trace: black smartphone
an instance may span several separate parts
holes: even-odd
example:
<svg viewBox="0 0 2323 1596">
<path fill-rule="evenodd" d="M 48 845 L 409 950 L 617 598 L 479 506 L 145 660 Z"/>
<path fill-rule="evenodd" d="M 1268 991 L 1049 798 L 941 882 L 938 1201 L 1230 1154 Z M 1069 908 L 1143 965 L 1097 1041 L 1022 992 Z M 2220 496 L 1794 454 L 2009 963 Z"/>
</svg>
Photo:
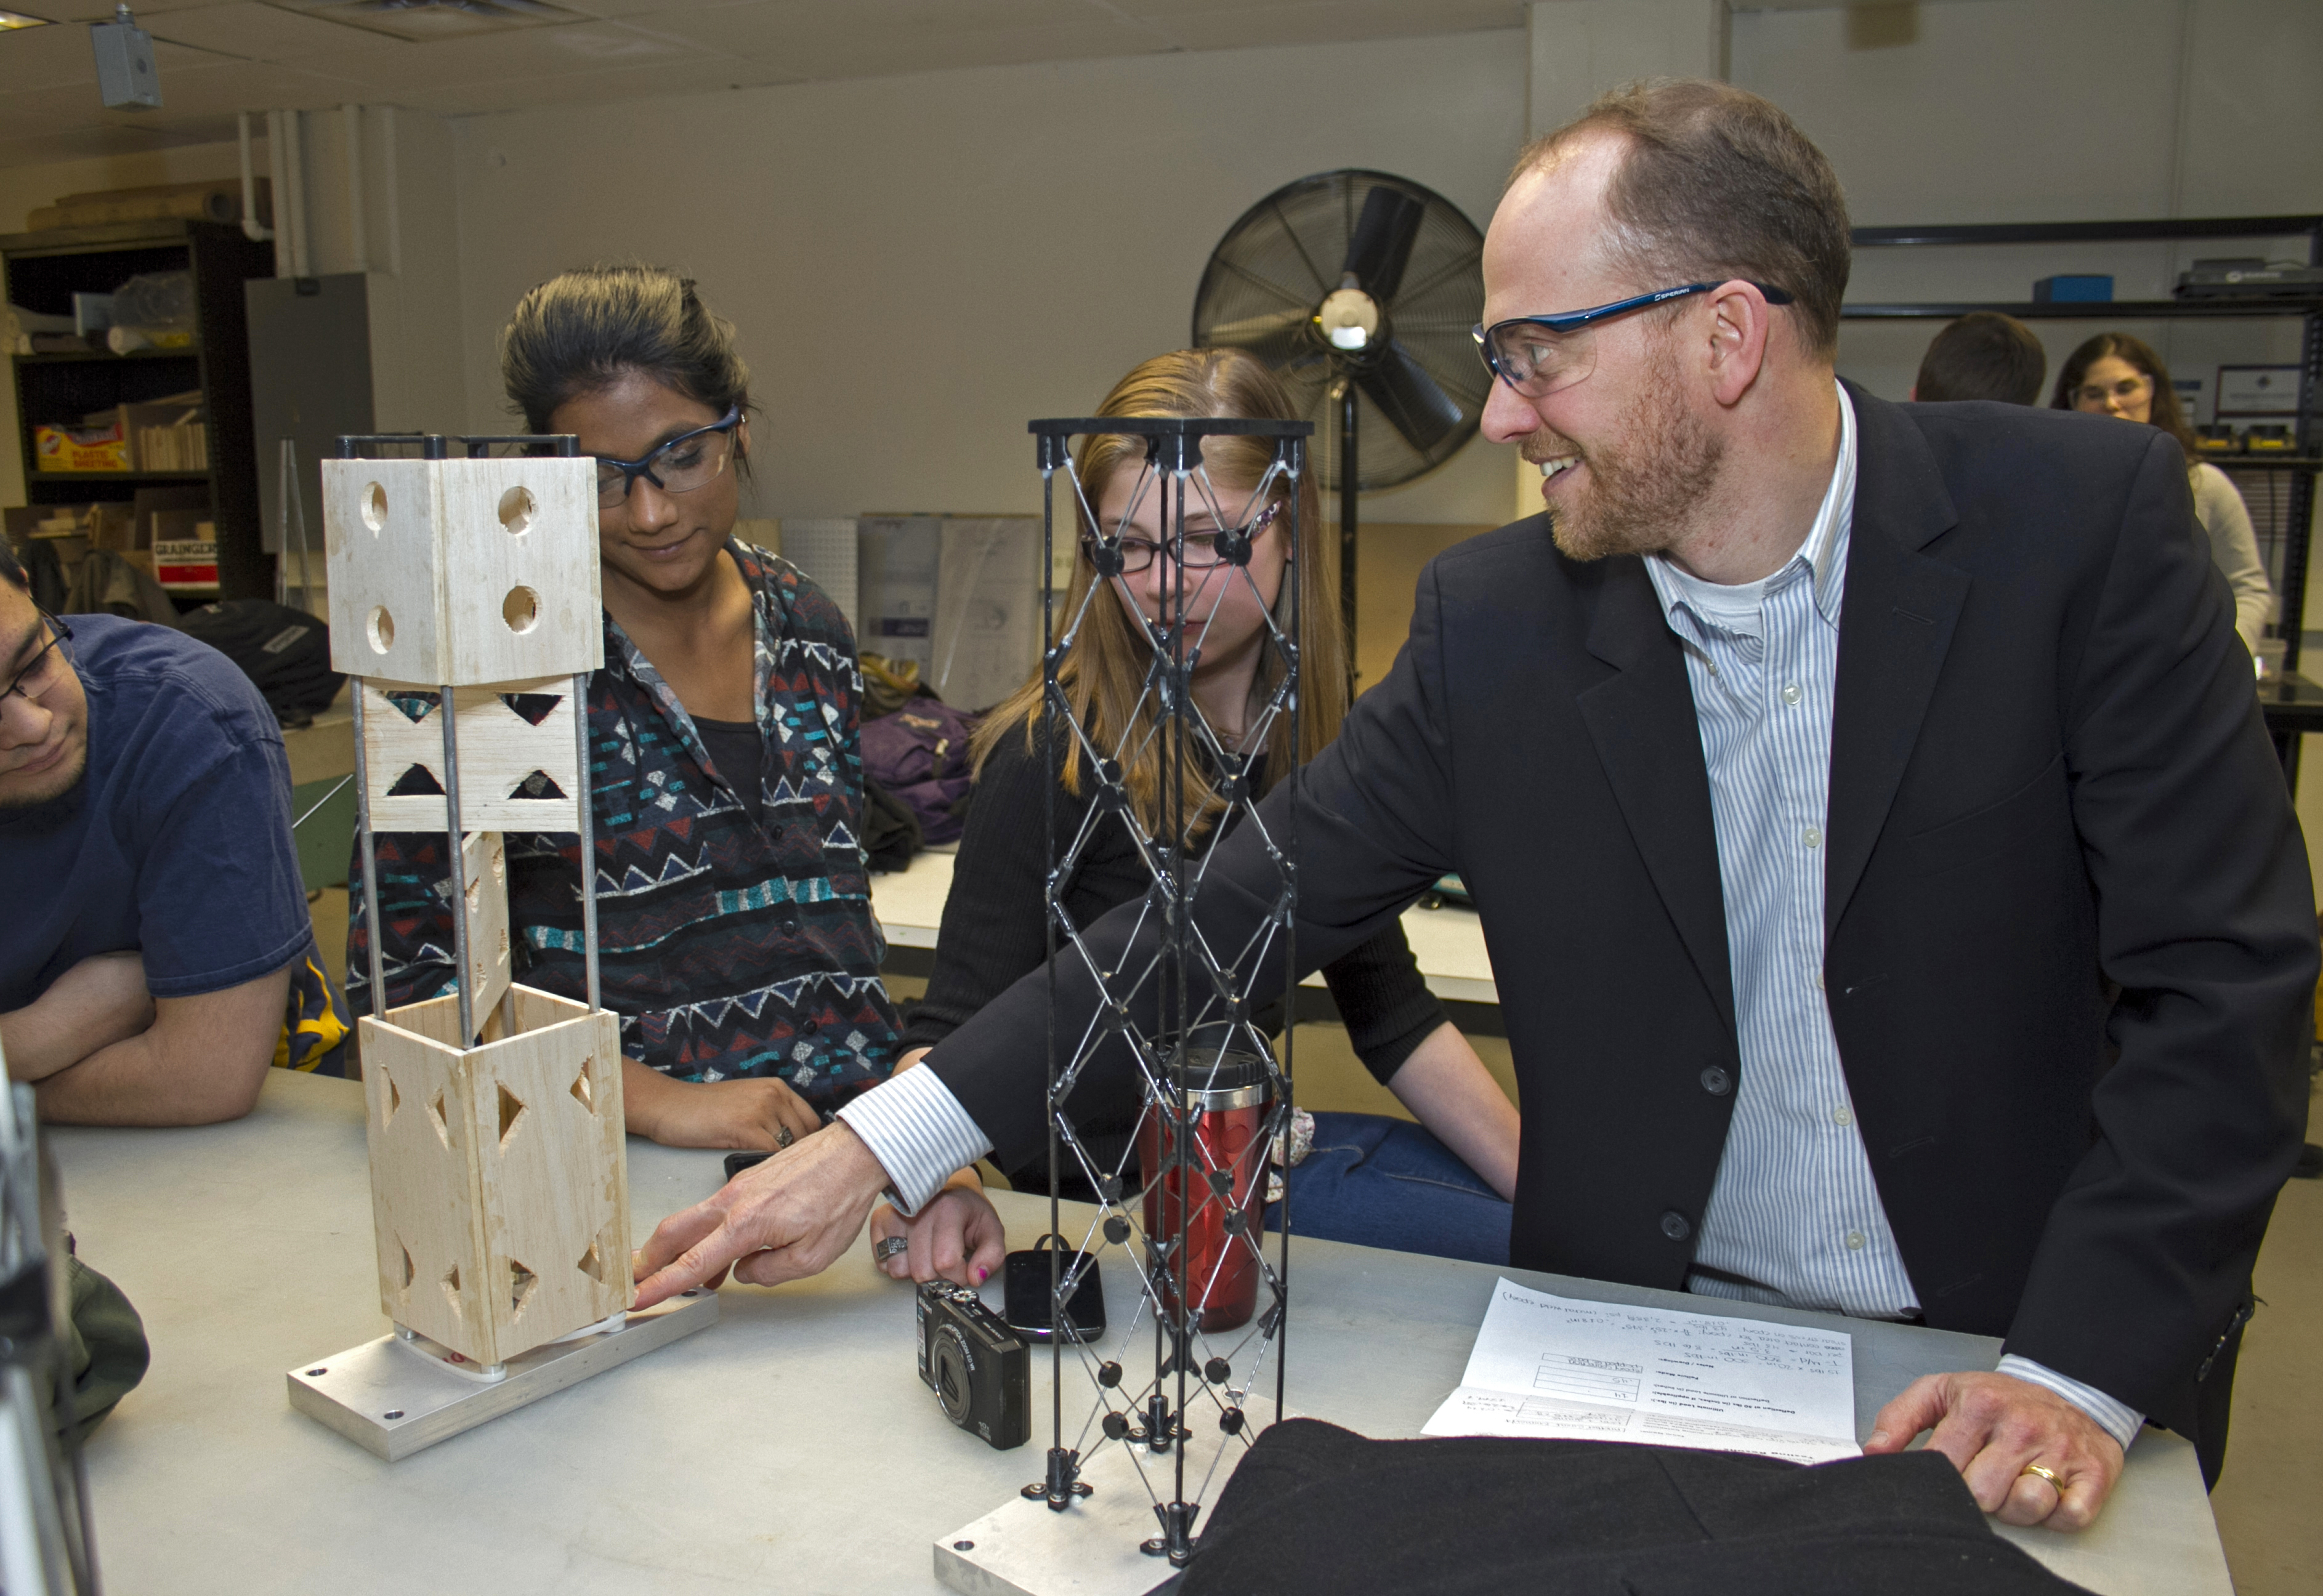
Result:
<svg viewBox="0 0 2323 1596">
<path fill-rule="evenodd" d="M 726 1178 L 730 1180 L 744 1170 L 764 1161 L 774 1155 L 769 1151 L 745 1151 L 730 1152 L 724 1157 L 723 1165 Z"/>
<path fill-rule="evenodd" d="M 1058 1237 L 1043 1236 L 1034 1248 L 1012 1252 L 1006 1255 L 1004 1275 L 1004 1318 L 1010 1327 L 1028 1340 L 1045 1342 L 1053 1336 L 1050 1243 L 1055 1243 L 1060 1272 L 1070 1272 L 1086 1255 L 1065 1251 Z M 1101 1275 L 1096 1266 L 1088 1267 L 1067 1301 L 1067 1339 L 1085 1343 L 1104 1335 L 1106 1325 Z"/>
</svg>

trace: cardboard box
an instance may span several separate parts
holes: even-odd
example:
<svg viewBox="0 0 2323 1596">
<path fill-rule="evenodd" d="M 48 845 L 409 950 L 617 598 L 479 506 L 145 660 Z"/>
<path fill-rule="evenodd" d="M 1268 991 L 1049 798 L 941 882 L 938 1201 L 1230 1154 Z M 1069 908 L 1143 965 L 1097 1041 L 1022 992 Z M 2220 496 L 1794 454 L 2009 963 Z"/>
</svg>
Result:
<svg viewBox="0 0 2323 1596">
<path fill-rule="evenodd" d="M 156 542 L 152 551 L 154 576 L 165 590 L 175 592 L 215 592 L 218 586 L 217 547 L 212 540 L 187 539 Z"/>
</svg>

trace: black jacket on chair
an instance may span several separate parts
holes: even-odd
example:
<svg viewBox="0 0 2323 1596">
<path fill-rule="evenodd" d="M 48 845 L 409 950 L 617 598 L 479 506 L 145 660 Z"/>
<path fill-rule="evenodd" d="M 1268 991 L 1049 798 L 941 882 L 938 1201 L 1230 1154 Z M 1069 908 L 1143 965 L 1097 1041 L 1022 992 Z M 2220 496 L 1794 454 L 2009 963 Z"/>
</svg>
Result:
<svg viewBox="0 0 2323 1596">
<path fill-rule="evenodd" d="M 1852 1101 L 1885 1207 L 1928 1324 L 1983 1334 L 2193 1435 L 2198 1378 L 2235 1318 L 2277 1191 L 2297 1156 L 2306 1114 L 2305 1044 L 2318 957 L 2307 861 L 2226 591 L 2193 520 L 2184 459 L 2168 436 L 2114 420 L 1993 404 L 1890 405 L 1850 388 L 1859 423 L 1858 482 L 1840 628 L 1827 823 L 1825 991 Z M 1726 1140 L 1740 1061 L 1707 771 L 1684 659 L 1638 557 L 1569 561 L 1537 517 L 1449 549 L 1422 573 L 1409 645 L 1299 783 L 1266 801 L 1269 830 L 1297 839 L 1299 966 L 1309 968 L 1368 936 L 1444 871 L 1460 871 L 1481 910 L 1520 1087 L 1524 1126 L 1510 1258 L 1520 1266 L 1669 1289 L 1681 1288 Z M 1036 971 L 938 1049 L 928 1063 L 1004 1150 L 1039 1138 L 1044 983 Z M 1273 891 L 1253 831 L 1222 843 L 1196 909 L 1212 947 L 1244 947 Z M 1091 994 L 1076 961 L 1060 961 L 1060 1002 L 1086 1013 Z M 1135 907 L 1100 924 L 1117 946 Z"/>
</svg>

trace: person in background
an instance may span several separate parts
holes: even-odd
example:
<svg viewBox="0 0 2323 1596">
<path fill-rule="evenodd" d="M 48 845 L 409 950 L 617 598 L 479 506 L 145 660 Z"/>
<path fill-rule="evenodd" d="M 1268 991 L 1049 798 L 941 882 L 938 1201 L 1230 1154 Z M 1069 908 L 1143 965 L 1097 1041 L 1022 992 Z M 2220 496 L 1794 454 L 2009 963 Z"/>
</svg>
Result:
<svg viewBox="0 0 2323 1596">
<path fill-rule="evenodd" d="M 51 617 L 34 606 L 23 568 L 0 540 L 0 878 L 8 884 L 0 927 L 0 1040 L 11 1079 L 34 1082 L 39 1114 L 49 1123 L 167 1125 L 233 1120 L 251 1111 L 279 1046 L 295 978 L 312 977 L 312 927 L 291 834 L 289 766 L 277 720 L 246 675 L 217 650 L 170 628 L 111 616 Z"/>
<path fill-rule="evenodd" d="M 1081 439 L 1076 466 L 1081 494 L 1106 528 L 1124 530 L 1125 573 L 1105 582 L 1089 553 L 1097 529 L 1077 512 L 1079 553 L 1061 615 L 1079 618 L 1079 640 L 1060 674 L 1075 716 L 1097 747 L 1137 748 L 1123 761 L 1140 829 L 1166 836 L 1159 757 L 1149 734 L 1147 623 L 1159 623 L 1182 566 L 1187 611 L 1200 643 L 1191 696 L 1225 753 L 1253 760 L 1261 790 L 1335 738 L 1348 703 L 1344 628 L 1312 473 L 1297 484 L 1299 550 L 1290 549 L 1292 482 L 1267 477 L 1272 440 L 1216 436 L 1202 441 L 1206 474 L 1218 499 L 1187 509 L 1185 547 L 1171 554 L 1143 438 L 1110 434 Z M 1425 985 L 1400 925 L 1391 925 L 1323 971 L 1358 1056 L 1422 1123 L 1357 1113 L 1313 1114 L 1313 1143 L 1286 1177 L 1299 1235 L 1505 1263 L 1520 1133 L 1517 1111 Z M 1055 857 L 1090 830 L 1064 885 L 1063 906 L 1077 927 L 1146 894 L 1152 880 L 1125 823 L 1089 822 L 1096 781 L 1077 742 L 1046 757 L 1039 675 L 991 711 L 974 737 L 977 780 L 927 992 L 906 1029 L 909 1065 L 1022 977 L 1041 967 L 1049 946 L 1042 890 L 1051 850 L 1043 836 L 1044 785 L 1055 783 Z M 1095 413 L 1101 417 L 1294 417 L 1279 381 L 1252 356 L 1231 350 L 1183 350 L 1145 361 L 1120 380 Z M 949 1227 L 905 1225 L 890 1206 L 873 1217 L 872 1242 L 907 1234 L 916 1251 L 883 1261 L 890 1274 L 926 1280 L 952 1264 Z M 1282 672 L 1267 638 L 1269 614 L 1286 628 L 1294 582 L 1300 631 L 1302 724 L 1294 748 L 1290 714 L 1265 712 Z M 1126 1097 L 1114 1111 L 1076 1112 L 1108 1171 L 1134 1133 L 1139 1104 Z M 1189 808 L 1220 813 L 1214 768 L 1188 778 Z M 1238 527 L 1253 540 L 1246 568 L 1220 563 L 1217 535 Z M 998 1221 L 977 1225 L 973 1268 L 998 1266 Z M 1006 1168 L 1012 1186 L 1047 1189 L 1044 1156 Z M 1066 1196 L 1094 1201 L 1094 1190 L 1076 1169 L 1062 1182 Z M 981 1197 L 958 1181 L 941 1201 L 980 1206 Z M 1202 846 L 1232 824 L 1205 824 Z"/>
<path fill-rule="evenodd" d="M 2274 615 L 2274 598 L 2245 505 L 2231 480 L 2217 467 L 2196 457 L 2196 442 L 2162 360 L 2147 344 L 2126 333 L 2108 332 L 2095 335 L 2075 349 L 2061 369 L 2051 408 L 2109 416 L 2155 427 L 2170 435 L 2184 453 L 2198 518 L 2208 537 L 2211 558 L 2233 591 L 2236 633 L 2256 660 L 2264 628 Z"/>
<path fill-rule="evenodd" d="M 863 790 L 856 742 L 860 688 L 849 623 L 821 589 L 781 557 L 732 537 L 748 453 L 748 376 L 730 326 L 711 314 L 690 282 L 655 267 L 601 267 L 565 273 L 527 293 L 500 336 L 501 368 L 508 396 L 529 432 L 574 434 L 596 460 L 605 665 L 590 678 L 588 713 L 602 1002 L 620 1015 L 628 1129 L 667 1144 L 771 1151 L 819 1129 L 827 1113 L 892 1071 L 898 1020 L 877 972 L 881 952 L 858 833 Z M 409 833 L 377 839 L 386 1009 L 432 996 L 451 979 L 443 836 Z M 509 835 L 508 903 L 521 981 L 575 999 L 585 992 L 575 835 Z M 350 895 L 349 1003 L 370 1013 L 368 928 L 359 892 Z"/>
<path fill-rule="evenodd" d="M 2032 407 L 2038 404 L 2046 369 L 2045 353 L 2036 335 L 2024 323 L 1999 312 L 1973 312 L 1951 322 L 1936 335 L 1924 353 L 1910 397 L 1915 402 L 1987 400 Z"/>
</svg>

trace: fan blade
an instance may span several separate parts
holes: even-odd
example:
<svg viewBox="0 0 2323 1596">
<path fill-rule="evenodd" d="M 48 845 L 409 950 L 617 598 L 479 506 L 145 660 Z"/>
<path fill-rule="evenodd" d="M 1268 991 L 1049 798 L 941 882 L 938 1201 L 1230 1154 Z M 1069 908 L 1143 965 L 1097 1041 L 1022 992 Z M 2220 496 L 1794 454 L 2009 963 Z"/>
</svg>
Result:
<svg viewBox="0 0 2323 1596">
<path fill-rule="evenodd" d="M 1396 296 L 1425 211 L 1424 204 L 1396 188 L 1383 185 L 1370 190 L 1346 252 L 1342 271 L 1354 274 L 1360 288 L 1382 306 Z"/>
<path fill-rule="evenodd" d="M 1462 424 L 1464 417 L 1461 406 L 1450 397 L 1399 342 L 1391 339 L 1375 364 L 1356 373 L 1356 381 L 1364 393 L 1414 450 L 1425 455 Z"/>
<path fill-rule="evenodd" d="M 1208 330 L 1207 341 L 1210 345 L 1238 348 L 1251 353 L 1267 366 L 1279 371 L 1308 348 L 1307 329 L 1313 313 L 1301 309 L 1262 314 L 1217 325 Z"/>
</svg>

